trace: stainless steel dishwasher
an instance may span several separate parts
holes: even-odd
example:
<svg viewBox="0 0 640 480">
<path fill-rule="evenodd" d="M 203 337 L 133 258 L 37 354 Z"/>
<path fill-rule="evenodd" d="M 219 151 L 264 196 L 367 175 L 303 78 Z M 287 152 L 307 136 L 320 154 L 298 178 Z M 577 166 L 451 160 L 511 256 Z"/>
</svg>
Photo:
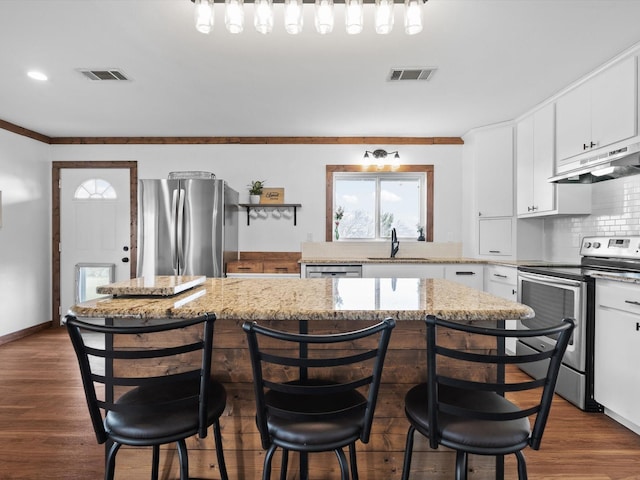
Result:
<svg viewBox="0 0 640 480">
<path fill-rule="evenodd" d="M 306 265 L 306 278 L 327 278 L 334 277 L 357 278 L 362 278 L 362 265 L 358 264 L 340 264 L 336 265 L 324 264 L 318 264 L 314 265 Z"/>
</svg>

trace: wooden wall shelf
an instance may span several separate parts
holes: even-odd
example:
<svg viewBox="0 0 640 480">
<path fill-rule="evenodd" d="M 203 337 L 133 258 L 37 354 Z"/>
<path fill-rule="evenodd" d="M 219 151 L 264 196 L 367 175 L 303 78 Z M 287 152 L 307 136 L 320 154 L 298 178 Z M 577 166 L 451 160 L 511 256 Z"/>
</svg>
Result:
<svg viewBox="0 0 640 480">
<path fill-rule="evenodd" d="M 250 225 L 250 215 L 251 209 L 265 209 L 288 208 L 293 208 L 293 220 L 294 226 L 297 225 L 297 209 L 301 207 L 301 204 L 286 203 L 280 204 L 265 203 L 255 204 L 250 204 L 242 203 L 238 206 L 245 208 L 247 213 L 247 225 Z"/>
</svg>

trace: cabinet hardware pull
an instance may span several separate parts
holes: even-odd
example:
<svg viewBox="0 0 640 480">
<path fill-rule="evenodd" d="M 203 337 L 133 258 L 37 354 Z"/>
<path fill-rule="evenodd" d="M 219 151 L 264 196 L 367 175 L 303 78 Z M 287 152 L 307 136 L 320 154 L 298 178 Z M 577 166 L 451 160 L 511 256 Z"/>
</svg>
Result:
<svg viewBox="0 0 640 480">
<path fill-rule="evenodd" d="M 456 271 L 455 275 L 475 275 L 475 272 L 469 271 Z"/>
<path fill-rule="evenodd" d="M 508 278 L 508 276 L 507 275 L 499 274 L 494 274 L 495 277 L 504 278 Z"/>
<path fill-rule="evenodd" d="M 625 304 L 626 303 L 634 305 L 639 305 L 640 307 L 640 302 L 636 301 L 625 300 Z"/>
<path fill-rule="evenodd" d="M 513 295 L 517 294 L 517 290 L 513 289 L 512 288 L 512 293 Z"/>
<path fill-rule="evenodd" d="M 498 250 L 489 250 L 490 253 L 500 253 L 500 251 Z"/>
</svg>

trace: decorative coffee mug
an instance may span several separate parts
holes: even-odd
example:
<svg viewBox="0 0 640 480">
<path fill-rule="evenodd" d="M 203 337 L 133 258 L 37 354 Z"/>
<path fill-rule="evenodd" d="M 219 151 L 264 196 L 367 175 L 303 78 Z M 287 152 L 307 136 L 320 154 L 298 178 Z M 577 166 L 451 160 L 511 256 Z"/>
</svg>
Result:
<svg viewBox="0 0 640 480">
<path fill-rule="evenodd" d="M 273 218 L 277 219 L 281 218 L 281 214 L 282 215 L 279 209 L 274 209 L 272 213 Z"/>
<path fill-rule="evenodd" d="M 257 219 L 259 215 L 257 210 L 252 208 L 250 211 L 250 214 L 249 214 L 252 219 Z"/>
</svg>

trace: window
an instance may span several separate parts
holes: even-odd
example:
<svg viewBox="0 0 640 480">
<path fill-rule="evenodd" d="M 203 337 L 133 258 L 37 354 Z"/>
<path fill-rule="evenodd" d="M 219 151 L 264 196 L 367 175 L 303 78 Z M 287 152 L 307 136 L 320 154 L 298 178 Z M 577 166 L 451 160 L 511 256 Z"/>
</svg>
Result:
<svg viewBox="0 0 640 480">
<path fill-rule="evenodd" d="M 109 182 L 105 180 L 97 178 L 84 181 L 80 186 L 77 187 L 74 195 L 74 199 L 81 200 L 87 199 L 91 200 L 95 199 L 99 200 L 106 199 L 116 199 L 117 197 L 115 190 Z"/>
<path fill-rule="evenodd" d="M 401 166 L 394 169 L 370 167 L 327 165 L 327 212 L 326 241 L 358 240 L 371 241 L 390 238 L 391 228 L 396 228 L 399 238 L 414 239 L 418 238 L 418 227 L 423 226 L 426 240 L 433 241 L 433 165 L 411 165 Z"/>
</svg>

